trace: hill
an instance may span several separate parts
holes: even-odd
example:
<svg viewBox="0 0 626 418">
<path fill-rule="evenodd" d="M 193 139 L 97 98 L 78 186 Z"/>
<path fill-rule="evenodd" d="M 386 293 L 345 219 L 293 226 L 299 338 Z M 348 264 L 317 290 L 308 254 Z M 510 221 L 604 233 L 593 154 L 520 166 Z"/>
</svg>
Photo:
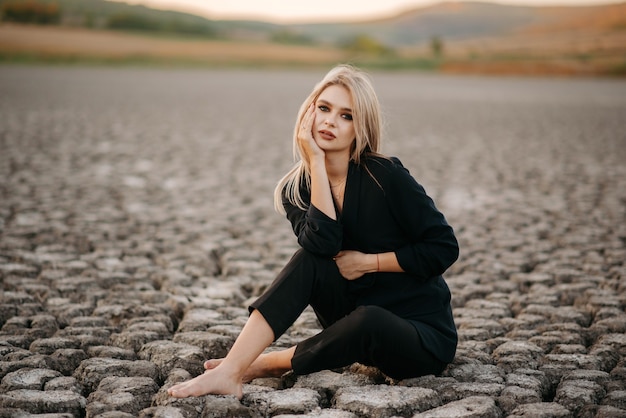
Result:
<svg viewBox="0 0 626 418">
<path fill-rule="evenodd" d="M 208 20 L 198 16 L 174 11 L 161 11 L 138 5 L 131 5 L 101 0 L 0 0 L 0 8 L 3 20 L 24 23 L 37 23 L 38 16 L 51 10 L 45 6 L 50 5 L 57 11 L 57 15 L 52 17 L 48 23 L 55 23 L 63 26 L 96 28 L 100 29 L 105 28 L 186 34 L 213 37 L 217 35 L 216 27 Z"/>
<path fill-rule="evenodd" d="M 443 3 L 423 8 L 411 10 L 390 18 L 366 22 L 337 24 L 301 25 L 292 26 L 295 30 L 299 30 L 319 40 L 330 42 L 334 38 L 340 37 L 347 38 L 362 33 L 366 33 L 381 42 L 394 47 L 405 46 L 427 41 L 433 37 L 443 37 L 447 39 L 462 39 L 497 35 L 506 33 L 515 28 L 519 28 L 532 23 L 536 20 L 536 14 L 533 8 L 527 7 L 509 6 L 485 3 L 469 3 L 456 2 L 452 3 Z"/>
<path fill-rule="evenodd" d="M 100 29 L 104 28 L 174 33 L 178 34 L 197 35 L 211 38 L 296 43 L 341 45 L 352 39 L 365 35 L 383 45 L 392 48 L 406 47 L 428 42 L 434 37 L 453 41 L 492 37 L 508 36 L 521 33 L 548 33 L 594 29 L 613 31 L 626 30 L 626 3 L 609 5 L 578 7 L 543 7 L 515 6 L 481 2 L 445 2 L 425 7 L 415 8 L 385 19 L 359 22 L 304 24 L 276 24 L 258 21 L 228 20 L 211 20 L 192 14 L 174 11 L 152 9 L 144 6 L 127 4 L 119 1 L 93 0 L 0 0 L 0 7 L 9 3 L 23 3 L 32 2 L 57 4 L 61 12 L 60 23 L 65 26 L 83 26 Z"/>
<path fill-rule="evenodd" d="M 524 7 L 475 2 L 448 2 L 411 10 L 389 18 L 362 22 L 303 24 L 279 24 L 251 21 L 216 21 L 185 13 L 150 9 L 146 7 L 102 0 L 0 0 L 0 7 L 17 2 L 57 3 L 61 13 L 55 28 L 0 23 L 0 60 L 77 60 L 185 63 L 208 65 L 323 65 L 341 61 L 369 67 L 435 69 L 443 71 L 540 74 L 626 74 L 626 3 L 598 6 L 574 7 Z"/>
</svg>

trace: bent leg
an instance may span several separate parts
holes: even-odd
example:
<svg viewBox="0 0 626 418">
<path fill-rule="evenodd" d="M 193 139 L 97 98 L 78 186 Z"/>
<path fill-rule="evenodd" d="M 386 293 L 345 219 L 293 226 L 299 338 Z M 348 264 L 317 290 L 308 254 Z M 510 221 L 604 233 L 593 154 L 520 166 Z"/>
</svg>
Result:
<svg viewBox="0 0 626 418">
<path fill-rule="evenodd" d="M 424 349 L 417 330 L 411 323 L 382 308 L 374 306 L 361 306 L 347 316 L 324 330 L 319 334 L 308 339 L 297 345 L 292 362 L 293 371 L 297 374 L 306 374 L 322 370 L 347 366 L 355 362 L 376 367 L 388 376 L 397 379 L 441 373 L 445 365 Z"/>
<path fill-rule="evenodd" d="M 309 304 L 313 307 L 323 327 L 327 327 L 350 312 L 355 307 L 353 299 L 348 294 L 348 281 L 341 276 L 336 265 L 333 260 L 316 256 L 304 250 L 298 250 L 272 284 L 250 307 L 249 311 L 259 310 L 266 319 L 273 331 L 276 339 L 280 337 L 293 323 Z"/>
<path fill-rule="evenodd" d="M 168 392 L 171 396 L 178 397 L 198 396 L 206 394 L 230 394 L 242 398 L 242 381 L 261 376 L 269 372 L 287 371 L 291 369 L 291 360 L 296 347 L 284 351 L 279 354 L 271 353 L 261 356 L 261 353 L 289 327 L 309 304 L 313 306 L 319 318 L 325 318 L 329 321 L 344 316 L 352 306 L 346 296 L 347 282 L 341 276 L 334 262 L 300 250 L 294 256 L 267 291 L 249 308 L 251 314 L 246 324 L 228 354 L 223 360 L 206 364 L 204 373 L 191 380 L 171 387 Z"/>
</svg>

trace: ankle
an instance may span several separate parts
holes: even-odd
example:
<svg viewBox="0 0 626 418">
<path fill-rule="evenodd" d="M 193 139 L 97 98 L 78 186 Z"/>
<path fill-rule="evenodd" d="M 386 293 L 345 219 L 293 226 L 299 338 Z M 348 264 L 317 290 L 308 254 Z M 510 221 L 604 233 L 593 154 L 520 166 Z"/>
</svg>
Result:
<svg viewBox="0 0 626 418">
<path fill-rule="evenodd" d="M 222 362 L 213 369 L 217 371 L 222 374 L 229 379 L 231 379 L 234 381 L 240 381 L 244 374 L 246 370 L 240 370 L 240 368 L 235 365 L 232 365 L 227 362 Z"/>
<path fill-rule="evenodd" d="M 261 365 L 265 374 L 269 376 L 280 376 L 291 368 L 285 366 L 285 365 L 280 352 L 271 352 L 264 355 Z"/>
</svg>

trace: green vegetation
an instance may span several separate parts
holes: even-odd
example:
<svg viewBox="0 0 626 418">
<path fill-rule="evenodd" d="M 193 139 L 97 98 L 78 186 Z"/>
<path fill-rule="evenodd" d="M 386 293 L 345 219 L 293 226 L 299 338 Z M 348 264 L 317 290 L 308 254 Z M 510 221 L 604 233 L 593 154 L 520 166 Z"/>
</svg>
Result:
<svg viewBox="0 0 626 418">
<path fill-rule="evenodd" d="M 393 49 L 386 46 L 368 35 L 361 34 L 339 43 L 339 46 L 346 51 L 354 56 L 384 57 L 392 56 L 396 53 Z"/>
<path fill-rule="evenodd" d="M 91 28 L 138 31 L 157 33 L 191 35 L 202 37 L 214 38 L 218 36 L 218 31 L 212 21 L 198 16 L 176 12 L 155 10 L 142 6 L 137 6 L 101 0 L 0 0 L 0 20 L 23 23 L 46 24 L 59 24 L 67 26 L 79 26 Z"/>
<path fill-rule="evenodd" d="M 625 56 L 622 62 L 615 65 L 609 69 L 608 73 L 609 75 L 618 76 L 626 76 L 626 58 Z"/>
<path fill-rule="evenodd" d="M 316 42 L 309 36 L 298 33 L 292 30 L 286 29 L 282 29 L 277 31 L 276 31 L 271 35 L 270 40 L 273 42 L 284 44 L 299 45 L 312 45 Z"/>
<path fill-rule="evenodd" d="M 361 67 L 380 69 L 414 69 L 427 71 L 544 74 L 588 74 L 626 75 L 623 48 L 607 49 L 600 44 L 587 51 L 572 48 L 578 38 L 573 31 L 549 57 L 544 53 L 510 47 L 508 37 L 498 38 L 498 47 L 489 50 L 470 45 L 462 50 L 456 40 L 486 35 L 464 20 L 459 21 L 461 13 L 449 14 L 435 26 L 426 18 L 437 10 L 429 9 L 400 24 L 393 19 L 378 22 L 283 25 L 257 21 L 210 20 L 199 16 L 179 12 L 158 10 L 108 0 L 0 0 L 0 21 L 29 24 L 27 25 L 2 25 L 3 34 L 9 33 L 8 39 L 20 40 L 0 51 L 0 62 L 95 63 L 119 65 L 212 66 L 297 67 L 326 66 L 338 62 L 351 62 Z M 622 21 L 614 24 L 611 19 L 604 32 L 608 37 L 620 35 L 616 31 L 626 27 Z M 118 30 L 132 33 L 114 35 L 105 31 L 84 31 L 84 36 L 76 36 L 80 28 Z M 37 43 L 46 38 L 48 33 L 54 33 L 60 48 Z M 122 36 L 133 40 L 133 48 L 115 50 Z M 509 20 L 514 18 L 511 9 L 497 7 Z M 493 14 L 483 13 L 481 20 L 493 19 Z M 467 13 L 476 8 L 472 4 L 466 4 Z M 51 24 L 74 29 L 51 28 Z M 492 28 L 491 36 L 499 33 Z M 36 28 L 32 24 L 48 26 Z"/>
<path fill-rule="evenodd" d="M 187 22 L 174 18 L 166 20 L 160 20 L 136 13 L 126 13 L 117 13 L 110 16 L 107 20 L 106 27 L 112 29 L 155 32 L 174 33 L 188 35 L 198 35 L 206 37 L 217 37 L 216 31 L 208 25 L 199 24 Z"/>
<path fill-rule="evenodd" d="M 0 10 L 0 14 L 3 21 L 22 23 L 45 24 L 54 24 L 59 22 L 60 16 L 60 10 L 57 3 L 50 3 L 33 0 L 19 1 L 21 0 L 13 0 L 2 3 Z"/>
<path fill-rule="evenodd" d="M 435 58 L 439 58 L 443 55 L 444 49 L 443 42 L 440 37 L 436 36 L 433 36 L 430 41 L 430 47 L 432 54 Z"/>
<path fill-rule="evenodd" d="M 159 22 L 144 16 L 138 14 L 124 13 L 118 13 L 109 17 L 107 21 L 107 27 L 113 29 L 141 30 L 150 31 L 155 31 L 159 30 Z"/>
<path fill-rule="evenodd" d="M 365 68 L 375 70 L 407 70 L 430 71 L 435 71 L 439 69 L 441 65 L 440 61 L 427 58 L 413 58 L 392 57 L 384 59 L 366 59 L 360 58 L 351 60 L 350 63 L 362 68 Z"/>
</svg>

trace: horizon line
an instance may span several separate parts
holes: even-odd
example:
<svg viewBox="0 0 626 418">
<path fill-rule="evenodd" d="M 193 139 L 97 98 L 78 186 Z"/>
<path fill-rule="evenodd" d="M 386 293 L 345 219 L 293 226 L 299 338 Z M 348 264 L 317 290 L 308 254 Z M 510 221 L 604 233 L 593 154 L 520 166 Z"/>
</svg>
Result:
<svg viewBox="0 0 626 418">
<path fill-rule="evenodd" d="M 533 0 L 531 4 L 525 4 L 524 0 L 427 0 L 421 5 L 399 7 L 391 11 L 383 13 L 374 13 L 354 18 L 348 16 L 334 18 L 325 16 L 309 17 L 283 17 L 260 13 L 214 13 L 198 7 L 189 6 L 171 7 L 174 5 L 163 6 L 153 3 L 149 0 L 109 0 L 116 2 L 142 6 L 157 10 L 179 12 L 198 16 L 213 21 L 240 21 L 259 22 L 280 25 L 336 24 L 356 24 L 391 19 L 412 12 L 440 5 L 460 3 L 477 4 L 484 4 L 509 7 L 544 8 L 574 8 L 597 7 L 626 4 L 626 0 L 581 0 L 559 0 L 553 1 L 537 0 L 537 3 Z"/>
</svg>

